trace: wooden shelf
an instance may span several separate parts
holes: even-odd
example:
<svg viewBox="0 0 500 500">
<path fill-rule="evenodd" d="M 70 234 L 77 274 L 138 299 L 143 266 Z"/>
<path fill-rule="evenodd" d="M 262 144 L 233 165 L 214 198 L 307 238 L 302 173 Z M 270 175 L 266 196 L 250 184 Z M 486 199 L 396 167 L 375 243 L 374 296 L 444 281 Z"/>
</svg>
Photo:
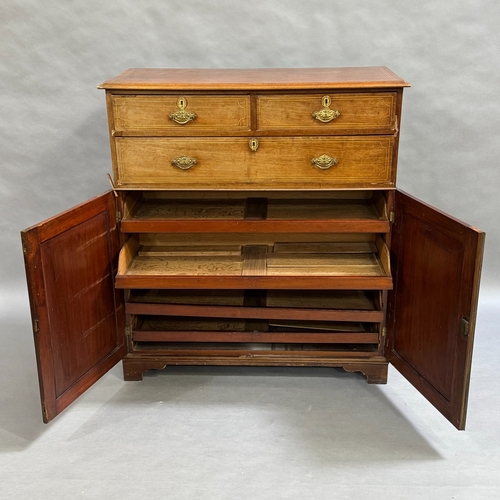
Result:
<svg viewBox="0 0 500 500">
<path fill-rule="evenodd" d="M 213 291 L 207 292 L 207 297 L 199 297 L 197 301 L 189 300 L 190 303 L 185 303 L 189 296 L 184 295 L 176 296 L 171 292 L 162 295 L 157 292 L 153 297 L 149 294 L 151 301 L 147 301 L 144 295 L 139 296 L 140 300 L 136 300 L 138 296 L 132 295 L 131 301 L 127 302 L 125 310 L 127 314 L 166 316 L 182 316 L 194 318 L 258 319 L 271 320 L 300 320 L 304 326 L 307 321 L 307 327 L 315 329 L 324 329 L 322 322 L 340 321 L 345 322 L 383 322 L 383 313 L 367 293 L 355 292 L 335 292 L 329 291 L 309 293 L 305 291 L 298 292 L 290 291 L 282 292 L 271 290 L 252 295 L 247 293 L 243 299 L 242 293 L 233 300 L 225 296 L 215 296 L 215 300 L 208 300 Z M 282 321 L 274 324 L 287 329 L 286 322 Z"/>
<path fill-rule="evenodd" d="M 175 316 L 208 317 L 243 318 L 256 319 L 303 319 L 333 321 L 352 321 L 356 320 L 374 322 L 381 322 L 384 314 L 380 311 L 345 310 L 341 311 L 334 309 L 323 309 L 291 308 L 266 308 L 239 306 L 208 306 L 165 304 L 148 304 L 126 303 L 126 314 L 145 314 Z"/>
<path fill-rule="evenodd" d="M 387 233 L 390 229 L 383 196 L 378 193 L 369 198 L 328 198 L 304 199 L 292 199 L 255 197 L 239 199 L 188 199 L 144 198 L 128 202 L 121 225 L 121 231 L 125 233 L 174 232 L 193 232 L 206 233 L 241 232 L 288 233 L 292 232 Z"/>
<path fill-rule="evenodd" d="M 176 363 L 173 358 L 171 364 L 205 364 L 200 361 L 206 357 L 226 357 L 233 356 L 237 357 L 253 359 L 264 358 L 273 358 L 285 353 L 288 357 L 293 357 L 298 360 L 305 357 L 354 358 L 365 356 L 373 357 L 377 352 L 377 345 L 373 343 L 358 343 L 354 344 L 348 343 L 257 343 L 217 342 L 139 342 L 135 352 L 155 352 L 159 355 L 189 356 L 193 361 L 192 363 Z"/>
<path fill-rule="evenodd" d="M 185 251 L 178 247 L 157 246 L 152 248 L 141 245 L 137 238 L 130 238 L 121 250 L 116 281 L 117 288 L 217 288 L 242 289 L 248 288 L 347 289 L 390 289 L 392 285 L 387 247 L 379 236 L 375 242 L 334 242 L 277 244 L 273 246 L 265 245 L 248 245 L 239 247 L 239 252 L 233 247 L 212 245 L 209 249 L 204 245 L 188 247 Z"/>
</svg>

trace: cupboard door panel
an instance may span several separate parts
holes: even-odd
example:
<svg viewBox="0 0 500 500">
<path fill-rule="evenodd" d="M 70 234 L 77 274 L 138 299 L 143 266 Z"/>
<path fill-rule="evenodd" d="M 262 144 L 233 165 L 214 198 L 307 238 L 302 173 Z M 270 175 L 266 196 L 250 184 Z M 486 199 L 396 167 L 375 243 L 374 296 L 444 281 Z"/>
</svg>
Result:
<svg viewBox="0 0 500 500">
<path fill-rule="evenodd" d="M 112 193 L 106 193 L 22 232 L 22 237 L 31 307 L 44 422 L 50 421 L 121 359 L 124 355 L 123 300 L 114 288 L 115 264 L 119 249 L 115 218 L 115 202 Z"/>
<path fill-rule="evenodd" d="M 465 422 L 480 272 L 485 234 L 399 191 L 396 194 L 396 214 L 392 240 L 392 269 L 394 280 L 394 290 L 389 293 L 387 325 L 387 356 L 390 362 L 446 417 L 459 429 L 464 429 Z"/>
</svg>

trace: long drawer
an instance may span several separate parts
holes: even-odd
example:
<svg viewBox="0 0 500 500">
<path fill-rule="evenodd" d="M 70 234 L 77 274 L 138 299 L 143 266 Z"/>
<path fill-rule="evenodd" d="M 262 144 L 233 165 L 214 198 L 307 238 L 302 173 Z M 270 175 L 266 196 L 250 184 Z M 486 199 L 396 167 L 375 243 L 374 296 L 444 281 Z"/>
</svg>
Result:
<svg viewBox="0 0 500 500">
<path fill-rule="evenodd" d="M 353 188 L 385 188 L 394 186 L 393 157 L 394 136 L 359 136 L 352 137 L 340 136 L 336 137 L 316 137 L 264 138 L 259 141 L 255 152 L 250 149 L 249 138 L 150 138 L 116 137 L 117 169 L 116 184 L 118 188 L 203 189 L 297 189 L 306 187 L 310 189 Z"/>
</svg>

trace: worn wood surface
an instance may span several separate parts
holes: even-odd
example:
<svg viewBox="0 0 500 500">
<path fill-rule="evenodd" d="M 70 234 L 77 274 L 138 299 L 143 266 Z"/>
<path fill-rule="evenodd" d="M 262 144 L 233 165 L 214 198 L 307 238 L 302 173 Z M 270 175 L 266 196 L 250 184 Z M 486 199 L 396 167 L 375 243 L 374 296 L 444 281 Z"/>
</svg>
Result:
<svg viewBox="0 0 500 500">
<path fill-rule="evenodd" d="M 327 89 L 401 88 L 410 85 L 386 67 L 347 67 L 343 68 L 290 68 L 248 69 L 183 69 L 135 68 L 129 69 L 100 85 L 99 88 L 110 90 L 179 90 L 183 91 L 196 90 L 258 90 L 263 89 L 286 90 L 301 89 L 308 90 L 312 88 Z"/>
<path fill-rule="evenodd" d="M 337 333 L 292 332 L 210 332 L 188 331 L 148 331 L 140 330 L 133 332 L 133 340 L 139 342 L 198 342 L 211 343 L 215 342 L 226 343 L 299 343 L 328 344 L 348 343 L 351 344 L 377 344 L 378 340 L 378 333 Z"/>
<path fill-rule="evenodd" d="M 250 129 L 250 96 L 238 96 L 222 95 L 216 96 L 181 94 L 177 95 L 139 96 L 112 96 L 114 118 L 115 135 L 196 135 L 200 134 L 209 135 L 232 135 L 239 133 L 248 133 Z M 180 110 L 177 103 L 179 97 L 184 97 L 187 101 L 186 111 L 194 112 L 197 117 L 185 124 L 180 124 L 169 118 L 170 113 Z"/>
<path fill-rule="evenodd" d="M 313 133 L 320 134 L 326 133 L 330 134 L 342 131 L 354 131 L 358 133 L 389 133 L 394 132 L 395 122 L 395 112 L 397 97 L 396 92 L 385 92 L 383 93 L 359 93 L 349 94 L 345 93 L 332 95 L 329 109 L 340 112 L 340 116 L 326 123 L 321 122 L 313 117 L 313 113 L 324 108 L 322 104 L 322 97 L 328 94 L 283 94 L 257 95 L 257 130 L 264 131 L 279 130 L 288 134 L 295 133 L 298 129 L 302 133 L 308 129 Z"/>
<path fill-rule="evenodd" d="M 399 191 L 396 196 L 396 220 L 392 241 L 392 264 L 394 268 L 395 289 L 389 296 L 387 327 L 388 357 L 393 364 L 439 411 L 459 429 L 464 429 L 465 423 L 475 320 L 484 238 L 484 233 L 461 222 Z M 469 324 L 467 336 L 461 324 L 463 319 Z"/>
<path fill-rule="evenodd" d="M 118 250 L 118 240 L 115 221 L 115 199 L 111 192 L 91 200 L 26 230 L 22 234 L 31 307 L 44 421 L 50 421 L 121 359 L 125 353 L 123 307 L 120 293 L 115 293 L 113 281 Z"/>
<path fill-rule="evenodd" d="M 329 356 L 310 356 L 302 354 L 301 356 L 293 356 L 289 353 L 285 352 L 272 356 L 267 355 L 240 357 L 231 356 L 226 353 L 222 354 L 198 356 L 186 355 L 162 355 L 153 357 L 147 356 L 130 356 L 123 360 L 124 380 L 141 380 L 144 373 L 149 369 L 162 370 L 168 365 L 175 366 L 184 365 L 245 366 L 317 366 L 342 368 L 349 372 L 360 372 L 367 376 L 367 383 L 380 383 L 385 384 L 387 380 L 387 363 L 382 357 L 366 358 L 344 357 L 337 353 L 337 358 Z"/>
<path fill-rule="evenodd" d="M 135 210 L 128 209 L 121 223 L 121 232 L 199 232 L 208 233 L 245 231 L 250 232 L 291 232 L 304 231 L 320 233 L 325 232 L 333 233 L 338 232 L 358 233 L 363 232 L 375 233 L 390 232 L 384 196 L 374 196 L 374 200 L 358 199 L 278 199 L 260 198 L 208 200 L 165 198 L 147 198 L 133 205 Z M 254 203 L 257 199 L 261 200 L 260 204 Z"/>
<path fill-rule="evenodd" d="M 335 321 L 353 321 L 380 322 L 384 319 L 381 311 L 321 309 L 290 307 L 262 307 L 199 305 L 144 303 L 126 303 L 126 312 L 130 314 L 166 315 L 175 316 L 206 317 L 241 318 L 314 320 Z"/>
<path fill-rule="evenodd" d="M 330 188 L 359 188 L 390 187 L 394 186 L 393 163 L 393 150 L 394 138 L 390 136 L 328 137 L 265 138 L 261 140 L 259 148 L 255 153 L 250 150 L 247 139 L 241 138 L 132 138 L 116 137 L 117 170 L 118 175 L 114 182 L 119 188 L 210 189 L 299 189 L 305 186 L 309 189 Z M 312 164 L 312 159 L 326 154 L 339 162 L 325 171 Z M 173 159 L 184 156 L 196 159 L 197 163 L 188 170 L 183 170 L 171 164 Z"/>
</svg>

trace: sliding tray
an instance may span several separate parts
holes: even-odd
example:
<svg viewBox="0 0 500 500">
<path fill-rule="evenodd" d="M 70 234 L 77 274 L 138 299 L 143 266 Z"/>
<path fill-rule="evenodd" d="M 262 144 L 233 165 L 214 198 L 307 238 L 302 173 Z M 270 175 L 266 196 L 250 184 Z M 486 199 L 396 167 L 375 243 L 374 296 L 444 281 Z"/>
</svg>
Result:
<svg viewBox="0 0 500 500">
<path fill-rule="evenodd" d="M 169 235 L 151 240 L 150 235 L 145 241 L 133 235 L 121 249 L 116 284 L 117 288 L 149 288 L 254 289 L 283 289 L 287 288 L 302 289 L 392 289 L 388 248 L 380 235 L 368 235 L 364 238 L 349 240 L 340 237 L 336 242 L 331 234 L 328 241 L 292 241 L 275 242 L 270 244 L 249 244 L 239 243 L 237 238 L 216 244 L 213 239 L 205 240 L 199 236 L 194 235 L 192 244 L 188 246 L 169 244 Z M 148 246 L 147 242 L 156 242 Z"/>
<path fill-rule="evenodd" d="M 170 232 L 262 232 L 285 233 L 291 232 L 376 233 L 389 233 L 386 198 L 382 192 L 362 191 L 345 192 L 305 194 L 297 193 L 268 193 L 266 197 L 261 193 L 207 193 L 194 195 L 189 193 L 131 192 L 125 197 L 121 227 L 121 231 L 127 233 Z"/>
<path fill-rule="evenodd" d="M 237 352 L 267 351 L 308 352 L 331 353 L 350 349 L 356 352 L 373 353 L 377 351 L 383 314 L 380 293 L 372 291 L 284 290 L 131 290 L 126 305 L 134 351 L 149 351 L 151 347 L 176 354 L 180 350 Z"/>
</svg>

